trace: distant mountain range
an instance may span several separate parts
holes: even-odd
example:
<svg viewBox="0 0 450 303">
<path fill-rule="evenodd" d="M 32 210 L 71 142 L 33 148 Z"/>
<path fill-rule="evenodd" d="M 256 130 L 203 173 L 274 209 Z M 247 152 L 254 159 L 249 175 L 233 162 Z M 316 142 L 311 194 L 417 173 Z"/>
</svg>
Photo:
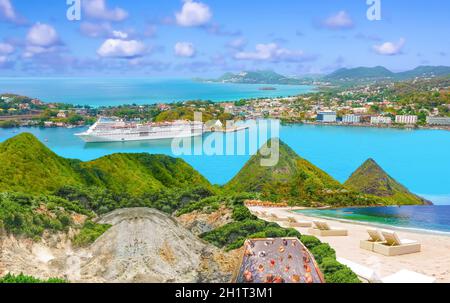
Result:
<svg viewBox="0 0 450 303">
<path fill-rule="evenodd" d="M 407 80 L 417 78 L 440 77 L 450 75 L 450 67 L 444 66 L 420 66 L 412 70 L 403 72 L 395 73 L 382 66 L 375 67 L 361 67 L 348 69 L 344 68 L 338 70 L 322 78 L 327 81 L 352 81 L 375 80 Z"/>
<path fill-rule="evenodd" d="M 287 84 L 291 85 L 310 84 L 315 81 L 338 82 L 359 82 L 382 81 L 395 81 L 408 80 L 416 78 L 420 78 L 441 77 L 450 75 L 450 67 L 446 66 L 421 66 L 409 71 L 395 73 L 382 66 L 368 67 L 346 68 L 339 69 L 330 74 L 321 76 L 317 75 L 305 77 L 290 77 L 279 74 L 273 71 L 246 71 L 239 73 L 227 73 L 216 79 L 196 79 L 203 82 L 235 83 L 248 84 L 255 84 L 278 85 Z"/>
</svg>

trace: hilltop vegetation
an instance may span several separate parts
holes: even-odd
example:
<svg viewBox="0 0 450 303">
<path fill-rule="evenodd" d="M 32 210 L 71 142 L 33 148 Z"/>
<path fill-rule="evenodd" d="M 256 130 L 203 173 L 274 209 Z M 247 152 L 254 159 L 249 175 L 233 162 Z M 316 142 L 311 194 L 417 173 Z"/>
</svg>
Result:
<svg viewBox="0 0 450 303">
<path fill-rule="evenodd" d="M 286 202 L 291 205 L 312 206 L 320 206 L 377 205 L 384 204 L 383 200 L 374 196 L 370 196 L 350 190 L 345 187 L 325 172 L 306 160 L 300 157 L 288 146 L 280 141 L 279 144 L 279 161 L 277 165 L 272 167 L 264 167 L 260 165 L 261 157 L 260 153 L 252 157 L 242 169 L 225 187 L 228 191 L 258 193 L 262 199 L 275 202 Z"/>
<path fill-rule="evenodd" d="M 344 184 L 347 187 L 363 193 L 381 197 L 390 204 L 413 205 L 431 203 L 412 193 L 405 187 L 399 183 L 390 176 L 372 159 L 368 159 L 362 166 L 358 168 Z"/>
<path fill-rule="evenodd" d="M 348 182 L 343 185 L 326 173 L 306 160 L 300 157 L 288 146 L 280 141 L 279 146 L 279 161 L 277 165 L 272 167 L 264 167 L 260 165 L 261 157 L 260 153 L 252 157 L 237 175 L 224 187 L 228 190 L 238 192 L 258 193 L 262 199 L 275 202 L 286 202 L 291 205 L 312 206 L 326 206 L 389 205 L 424 204 L 428 202 L 414 195 L 382 171 L 381 167 L 375 170 L 364 170 L 365 173 L 356 173 Z M 367 185 L 376 186 L 380 184 L 381 180 L 389 180 L 382 186 L 387 186 L 392 192 L 388 194 L 375 191 L 367 190 Z"/>
<path fill-rule="evenodd" d="M 285 84 L 283 85 L 290 84 L 298 85 L 301 83 L 299 79 L 291 78 L 282 75 L 270 70 L 264 71 L 245 71 L 236 74 L 232 73 L 226 73 L 222 76 L 217 79 L 211 80 L 207 80 L 210 81 L 224 83 L 231 83 L 254 84 Z"/>
<path fill-rule="evenodd" d="M 117 154 L 105 157 L 89 162 L 65 159 L 55 154 L 39 141 L 32 134 L 23 133 L 0 144 L 0 191 L 12 191 L 38 194 L 45 193 L 52 193 L 65 186 L 93 186 L 116 193 L 134 196 L 139 196 L 146 192 L 170 188 L 186 188 L 194 184 L 207 188 L 211 188 L 210 183 L 183 160 L 160 155 L 138 154 Z"/>
<path fill-rule="evenodd" d="M 444 66 L 420 66 L 412 70 L 396 73 L 393 72 L 382 66 L 378 66 L 374 67 L 369 67 L 345 68 L 340 69 L 324 77 L 324 81 L 341 82 L 356 82 L 379 81 L 396 81 L 411 80 L 417 78 L 430 78 L 441 77 L 450 75 L 450 67 Z"/>
</svg>

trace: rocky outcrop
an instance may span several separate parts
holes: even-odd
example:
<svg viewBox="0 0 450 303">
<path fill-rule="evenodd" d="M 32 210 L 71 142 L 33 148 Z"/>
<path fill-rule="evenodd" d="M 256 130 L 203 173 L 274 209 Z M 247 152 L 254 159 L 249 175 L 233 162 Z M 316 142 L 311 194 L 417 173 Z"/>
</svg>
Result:
<svg viewBox="0 0 450 303">
<path fill-rule="evenodd" d="M 177 221 L 183 225 L 186 228 L 196 235 L 199 235 L 213 230 L 229 223 L 233 222 L 231 209 L 230 209 L 225 206 L 221 206 L 217 211 L 209 213 L 205 213 L 200 211 L 196 211 L 186 214 L 177 217 Z"/>
<path fill-rule="evenodd" d="M 20 239 L 10 236 L 3 236 L 1 242 L 2 248 L 0 258 L 0 274 L 9 272 L 17 274 L 22 273 L 42 278 L 55 277 L 61 277 L 73 282 L 155 282 L 163 283 L 180 282 L 192 283 L 203 282 L 230 282 L 239 259 L 239 253 L 226 253 L 205 243 L 171 217 L 156 210 L 146 208 L 119 209 L 102 217 L 98 222 L 113 226 L 88 248 L 73 250 L 70 241 L 71 235 L 52 235 L 37 243 L 30 240 Z"/>
</svg>

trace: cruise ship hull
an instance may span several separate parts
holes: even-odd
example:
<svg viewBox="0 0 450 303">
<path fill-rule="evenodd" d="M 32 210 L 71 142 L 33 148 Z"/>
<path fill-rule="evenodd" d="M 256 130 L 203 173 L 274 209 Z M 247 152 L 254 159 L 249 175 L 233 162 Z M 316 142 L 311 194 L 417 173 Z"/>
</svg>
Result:
<svg viewBox="0 0 450 303">
<path fill-rule="evenodd" d="M 84 141 L 88 143 L 114 142 L 142 141 L 157 140 L 180 138 L 196 137 L 202 135 L 202 133 L 185 133 L 163 134 L 151 134 L 143 136 L 139 134 L 134 134 L 136 135 L 130 134 L 125 135 L 117 134 L 105 135 L 91 134 L 80 134 L 75 134 Z"/>
<path fill-rule="evenodd" d="M 182 122 L 151 124 L 140 124 L 128 123 L 121 121 L 100 120 L 89 128 L 85 133 L 74 134 L 86 142 L 90 143 L 99 142 L 116 142 L 139 141 L 157 140 L 179 138 L 185 138 L 201 136 L 204 133 L 203 124 Z"/>
</svg>

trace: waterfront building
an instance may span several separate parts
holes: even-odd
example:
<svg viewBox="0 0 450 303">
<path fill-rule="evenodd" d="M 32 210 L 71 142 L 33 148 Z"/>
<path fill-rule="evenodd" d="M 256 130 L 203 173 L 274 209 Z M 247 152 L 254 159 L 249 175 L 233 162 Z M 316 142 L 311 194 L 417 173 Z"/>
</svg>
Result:
<svg viewBox="0 0 450 303">
<path fill-rule="evenodd" d="M 399 124 L 416 124 L 418 121 L 418 117 L 414 115 L 397 115 L 395 118 L 395 122 Z"/>
<path fill-rule="evenodd" d="M 317 115 L 317 120 L 318 122 L 329 123 L 333 123 L 337 121 L 337 116 L 336 112 L 332 111 L 322 111 L 324 112 L 319 112 Z"/>
<path fill-rule="evenodd" d="M 352 114 L 348 114 L 343 116 L 342 121 L 344 123 L 350 123 L 348 124 L 356 123 L 360 123 L 361 121 L 361 116 Z"/>
<path fill-rule="evenodd" d="M 392 123 L 392 119 L 391 117 L 377 116 L 372 116 L 370 120 L 370 123 L 373 124 L 390 124 Z"/>
<path fill-rule="evenodd" d="M 450 117 L 427 117 L 427 124 L 432 125 L 446 125 L 446 126 L 450 125 Z"/>
</svg>

